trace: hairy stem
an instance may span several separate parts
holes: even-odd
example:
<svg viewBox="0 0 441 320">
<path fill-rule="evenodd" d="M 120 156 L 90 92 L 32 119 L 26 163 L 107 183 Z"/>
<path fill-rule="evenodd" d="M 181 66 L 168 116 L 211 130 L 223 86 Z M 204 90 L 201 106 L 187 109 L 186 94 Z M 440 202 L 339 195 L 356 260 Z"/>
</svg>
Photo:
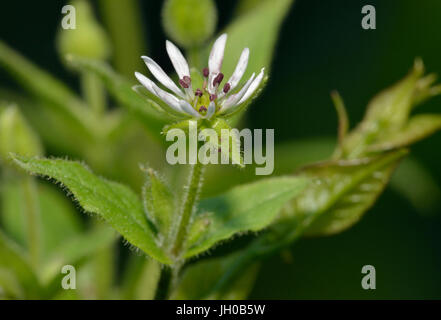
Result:
<svg viewBox="0 0 441 320">
<path fill-rule="evenodd" d="M 192 166 L 186 191 L 184 195 L 184 200 L 178 216 L 177 225 L 175 229 L 171 252 L 175 257 L 179 257 L 181 252 L 182 247 L 187 237 L 190 222 L 196 206 L 196 202 L 198 198 L 202 184 L 203 175 L 204 167 L 201 163 L 197 163 Z"/>
<path fill-rule="evenodd" d="M 41 237 L 39 225 L 39 207 L 37 191 L 37 187 L 34 178 L 30 176 L 25 176 L 27 177 L 23 177 L 22 185 L 24 194 L 24 202 L 26 221 L 28 246 L 30 254 L 32 265 L 36 268 L 38 267 L 39 263 Z"/>
</svg>

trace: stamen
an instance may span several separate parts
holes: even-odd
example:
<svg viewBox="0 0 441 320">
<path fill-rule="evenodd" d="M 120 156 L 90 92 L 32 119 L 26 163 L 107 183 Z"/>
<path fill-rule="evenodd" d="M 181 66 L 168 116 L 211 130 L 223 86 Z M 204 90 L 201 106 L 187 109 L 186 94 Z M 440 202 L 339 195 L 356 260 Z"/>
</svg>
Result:
<svg viewBox="0 0 441 320">
<path fill-rule="evenodd" d="M 191 78 L 189 76 L 185 76 L 184 75 L 183 80 L 189 87 L 191 83 Z"/>
<path fill-rule="evenodd" d="M 217 95 L 215 94 L 211 94 L 209 98 L 211 100 L 209 101 L 214 101 L 217 97 Z"/>
<path fill-rule="evenodd" d="M 182 78 L 181 80 L 180 78 L 179 83 L 183 88 L 189 88 L 189 84 L 187 84 Z"/>
<path fill-rule="evenodd" d="M 204 68 L 203 71 L 203 75 L 204 77 L 208 77 L 209 73 L 209 69 L 208 68 Z"/>
<path fill-rule="evenodd" d="M 207 111 L 207 108 L 205 106 L 200 106 L 199 111 L 199 112 L 206 111 Z"/>
<path fill-rule="evenodd" d="M 219 73 L 215 78 L 213 81 L 213 86 L 218 86 L 222 81 L 224 76 L 223 73 Z"/>
<path fill-rule="evenodd" d="M 225 94 L 228 93 L 229 89 L 230 91 L 231 86 L 228 82 L 224 85 L 223 90 L 223 91 Z"/>
<path fill-rule="evenodd" d="M 199 97 L 202 97 L 203 93 L 202 92 L 198 87 L 195 92 L 195 95 Z"/>
<path fill-rule="evenodd" d="M 193 107 L 195 110 L 197 105 L 198 104 L 199 100 L 200 97 L 196 95 L 196 99 L 195 97 Z"/>
</svg>

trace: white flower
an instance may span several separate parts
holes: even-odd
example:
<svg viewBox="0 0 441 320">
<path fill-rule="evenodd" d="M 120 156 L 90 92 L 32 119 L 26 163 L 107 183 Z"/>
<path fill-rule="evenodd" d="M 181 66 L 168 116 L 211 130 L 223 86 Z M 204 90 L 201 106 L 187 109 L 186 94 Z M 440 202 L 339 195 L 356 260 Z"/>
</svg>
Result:
<svg viewBox="0 0 441 320">
<path fill-rule="evenodd" d="M 179 117 L 204 118 L 209 119 L 215 115 L 220 115 L 231 112 L 240 105 L 250 98 L 259 86 L 264 76 L 264 67 L 257 76 L 253 73 L 240 90 L 235 90 L 245 72 L 248 63 L 249 53 L 249 49 L 245 48 L 242 52 L 236 67 L 233 73 L 227 82 L 221 87 L 224 76 L 221 70 L 225 47 L 227 38 L 227 34 L 222 34 L 214 43 L 209 56 L 208 67 L 203 69 L 204 83 L 202 88 L 193 88 L 188 63 L 178 48 L 171 41 L 166 41 L 166 49 L 175 70 L 179 78 L 179 86 L 172 80 L 154 60 L 146 56 L 141 56 L 151 73 L 168 91 L 162 89 L 152 81 L 139 72 L 135 72 L 135 76 L 142 85 L 153 94 L 160 98 L 165 104 L 169 106 L 174 114 Z"/>
</svg>

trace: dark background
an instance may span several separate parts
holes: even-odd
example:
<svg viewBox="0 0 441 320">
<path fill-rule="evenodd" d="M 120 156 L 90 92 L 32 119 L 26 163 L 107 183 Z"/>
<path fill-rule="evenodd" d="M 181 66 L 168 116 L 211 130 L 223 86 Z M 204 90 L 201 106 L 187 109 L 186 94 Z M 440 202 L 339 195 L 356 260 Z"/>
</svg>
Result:
<svg viewBox="0 0 441 320">
<path fill-rule="evenodd" d="M 361 120 L 366 104 L 373 95 L 403 77 L 411 67 L 415 57 L 422 57 L 428 71 L 441 74 L 441 0 L 385 0 L 381 1 L 329 0 L 297 0 L 284 23 L 277 47 L 270 82 L 262 97 L 250 110 L 248 117 L 250 127 L 263 128 L 276 128 L 276 142 L 315 137 L 335 136 L 337 119 L 329 97 L 330 90 L 338 89 L 345 101 L 352 125 Z M 389 188 L 359 223 L 347 231 L 335 236 L 317 239 L 302 239 L 292 247 L 293 260 L 289 263 L 277 256 L 265 262 L 251 298 L 297 298 L 406 299 L 441 298 L 441 215 L 421 216 L 407 201 Z M 55 50 L 54 39 L 59 24 L 62 1 L 22 1 L 2 1 L 0 12 L 0 38 L 40 66 L 72 85 L 77 86 L 76 79 L 64 69 Z M 161 62 L 166 60 L 163 43 L 166 36 L 162 32 L 159 12 L 162 1 L 142 1 L 142 11 L 151 55 Z M 412 155 L 424 165 L 440 185 L 441 179 L 440 153 L 441 134 L 439 133 L 413 147 Z M 377 274 L 377 290 L 366 291 L 361 288 L 361 267 L 366 264 L 375 265 Z M 377 30 L 363 30 L 361 26 L 361 7 L 366 4 L 375 5 L 377 15 Z M 233 12 L 235 0 L 218 0 L 217 4 L 220 15 L 219 28 L 226 24 Z M 441 97 L 436 97 L 424 105 L 424 111 L 440 113 Z M 13 86 L 6 74 L 0 71 L 0 86 Z"/>
</svg>

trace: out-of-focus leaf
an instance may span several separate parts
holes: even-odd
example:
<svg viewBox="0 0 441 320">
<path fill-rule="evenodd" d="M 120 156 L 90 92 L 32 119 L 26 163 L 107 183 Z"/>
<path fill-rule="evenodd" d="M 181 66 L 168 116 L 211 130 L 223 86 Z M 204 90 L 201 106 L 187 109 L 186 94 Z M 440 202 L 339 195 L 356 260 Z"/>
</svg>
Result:
<svg viewBox="0 0 441 320">
<path fill-rule="evenodd" d="M 246 299 L 252 288 L 259 268 L 258 261 L 247 266 L 240 264 L 241 267 L 244 266 L 237 275 L 228 280 L 228 282 L 224 282 L 225 276 L 231 273 L 235 272 L 236 262 L 241 260 L 244 252 L 236 252 L 224 257 L 214 258 L 201 261 L 189 266 L 184 272 L 181 280 L 176 290 L 172 293 L 172 298 L 181 300 L 206 299 L 220 299 L 235 300 Z"/>
<path fill-rule="evenodd" d="M 380 142 L 372 145 L 367 149 L 370 151 L 381 151 L 393 149 L 410 145 L 418 141 L 423 139 L 441 129 L 441 115 L 433 114 L 421 114 L 410 118 L 409 122 L 398 132 L 392 134 L 392 135 L 384 137 Z"/>
<path fill-rule="evenodd" d="M 169 233 L 175 209 L 174 196 L 168 186 L 161 180 L 153 169 L 149 168 L 147 171 L 147 180 L 143 188 L 143 199 L 147 214 L 150 219 L 158 230 L 160 234 L 165 235 Z"/>
<path fill-rule="evenodd" d="M 9 157 L 8 155 L 10 152 L 30 156 L 40 155 L 43 153 L 41 144 L 37 136 L 30 126 L 27 123 L 16 106 L 11 105 L 3 110 L 0 110 L 0 160 L 6 161 Z"/>
<path fill-rule="evenodd" d="M 19 282 L 14 274 L 12 270 L 9 270 L 4 268 L 0 268 L 0 300 L 7 299 L 24 299 L 25 295 L 21 286 Z"/>
<path fill-rule="evenodd" d="M 417 209 L 419 213 L 426 215 L 433 215 L 440 212 L 441 204 L 441 188 L 438 183 L 420 162 L 415 159 L 410 157 L 405 159 L 401 162 L 391 180 L 390 185 L 392 188 L 408 199 L 413 206 Z"/>
<path fill-rule="evenodd" d="M 253 9 L 238 17 L 222 32 L 228 33 L 228 39 L 226 47 L 226 53 L 223 62 L 222 72 L 228 77 L 233 73 L 242 50 L 247 46 L 250 50 L 250 55 L 247 70 L 244 75 L 244 79 L 248 79 L 253 72 L 257 72 L 264 66 L 268 72 L 270 67 L 274 49 L 281 24 L 289 9 L 293 1 L 291 0 L 274 0 L 272 1 L 263 1 L 260 5 L 256 5 Z M 209 52 L 210 44 L 206 51 Z"/>
<path fill-rule="evenodd" d="M 357 222 L 374 202 L 384 189 L 399 160 L 408 152 L 404 150 L 400 150 L 377 157 L 364 159 L 331 161 L 309 166 L 299 172 L 298 176 L 312 180 L 311 184 L 297 197 L 292 200 L 285 208 L 284 213 L 288 216 L 292 216 L 307 226 L 306 235 L 327 235 L 341 232 Z"/>
<path fill-rule="evenodd" d="M 96 298 L 101 300 L 106 299 L 111 299 L 115 297 L 115 291 L 114 284 L 116 277 L 116 253 L 114 245 L 116 238 L 114 236 L 112 241 L 102 248 L 98 249 L 95 254 L 91 255 L 90 264 L 91 264 L 95 287 L 95 294 Z"/>
<path fill-rule="evenodd" d="M 270 0 L 239 0 L 237 6 L 236 10 L 236 14 L 245 14 L 256 7 L 260 5 L 265 1 L 272 1 Z"/>
<path fill-rule="evenodd" d="M 9 239 L 8 239 L 6 235 L 0 232 L 0 268 L 8 270 L 13 272 L 17 280 L 20 283 L 27 298 L 38 298 L 42 290 L 37 278 L 29 263 L 28 259 L 19 247 Z"/>
<path fill-rule="evenodd" d="M 37 131 L 40 138 L 48 149 L 55 150 L 61 153 L 66 153 L 78 155 L 82 154 L 83 150 L 87 148 L 89 144 L 95 141 L 91 134 L 85 131 L 83 127 L 79 125 L 77 120 L 50 103 L 33 100 L 17 92 L 0 88 L 0 99 L 17 104 L 31 126 Z M 57 132 L 56 136 L 52 132 Z M 65 141 L 69 141 L 68 145 Z"/>
<path fill-rule="evenodd" d="M 205 233 L 196 243 L 188 243 L 188 249 L 185 256 L 190 257 L 198 254 L 208 249 L 220 241 L 225 240 L 238 233 L 250 231 L 258 231 L 264 228 L 274 220 L 285 203 L 304 189 L 307 184 L 307 179 L 292 177 L 280 177 L 274 178 L 266 179 L 253 183 L 236 187 L 218 197 L 206 199 L 201 201 L 196 218 L 200 215 L 210 220 L 210 224 Z"/>
<path fill-rule="evenodd" d="M 20 83 L 31 93 L 53 108 L 74 123 L 79 132 L 88 137 L 93 130 L 95 121 L 92 114 L 84 104 L 82 100 L 77 97 L 72 91 L 61 82 L 54 78 L 49 74 L 42 70 L 0 41 L 0 64 Z"/>
<path fill-rule="evenodd" d="M 137 114 L 142 117 L 143 122 L 146 124 L 146 127 L 153 135 L 158 136 L 165 122 L 165 118 L 150 101 L 151 100 L 144 99 L 132 89 L 133 85 L 121 76 L 117 74 L 105 63 L 101 61 L 90 59 L 76 57 L 70 54 L 67 58 L 67 62 L 74 67 L 96 74 L 102 80 L 112 96 L 124 107 L 128 107 Z M 146 90 L 145 92 L 154 103 L 161 105 L 164 103 L 159 98 L 150 93 Z"/>
<path fill-rule="evenodd" d="M 47 159 L 29 158 L 18 156 L 14 156 L 16 163 L 21 167 L 30 173 L 49 177 L 61 183 L 72 192 L 76 199 L 85 211 L 97 214 L 101 216 L 107 221 L 132 244 L 138 247 L 149 255 L 163 263 L 170 263 L 169 259 L 158 246 L 153 232 L 150 227 L 146 219 L 143 209 L 142 203 L 136 194 L 127 187 L 118 183 L 106 180 L 95 175 L 87 168 L 83 165 L 77 162 L 70 161 L 59 159 Z"/>
<path fill-rule="evenodd" d="M 58 245 L 76 234 L 80 231 L 80 222 L 74 209 L 65 197 L 57 192 L 50 186 L 40 183 L 37 186 L 39 204 L 40 220 L 37 224 L 42 227 L 40 232 L 42 239 L 42 260 L 45 260 L 47 254 L 51 252 Z M 1 219 L 4 230 L 18 243 L 24 246 L 26 245 L 26 222 L 24 201 L 24 197 L 21 178 L 15 175 L 11 177 L 4 175 L 1 185 Z"/>
<path fill-rule="evenodd" d="M 61 268 L 65 265 L 75 265 L 85 258 L 97 254 L 102 249 L 110 246 L 115 241 L 115 234 L 114 230 L 106 226 L 97 226 L 90 231 L 83 233 L 77 235 L 62 243 L 60 243 L 58 247 L 53 250 L 47 260 L 45 267 L 41 272 L 42 278 L 46 281 L 53 279 L 55 276 L 59 275 Z"/>
<path fill-rule="evenodd" d="M 147 260 L 140 274 L 140 277 L 136 286 L 135 290 L 135 294 L 134 298 L 141 300 L 150 300 L 154 299 L 156 290 L 158 284 L 158 280 L 160 276 L 161 269 L 161 265 L 157 261 L 151 260 Z"/>
<path fill-rule="evenodd" d="M 386 149 L 397 149 L 411 144 L 429 135 L 440 128 L 440 120 L 439 116 L 431 115 L 423 115 L 415 116 L 409 120 L 410 113 L 414 107 L 423 101 L 441 92 L 440 87 L 432 86 L 436 78 L 432 75 L 428 75 L 423 78 L 424 68 L 422 60 L 416 60 L 414 67 L 409 74 L 402 80 L 393 86 L 383 91 L 372 99 L 367 108 L 366 114 L 362 122 L 346 136 L 340 149 L 336 151 L 337 158 L 344 158 L 353 159 L 362 157 L 374 151 L 378 151 Z"/>
<path fill-rule="evenodd" d="M 124 299 L 136 299 L 149 300 L 154 298 L 160 276 L 161 268 L 160 264 L 153 260 L 148 260 L 144 257 L 132 256 L 130 258 L 129 264 L 124 274 L 122 288 L 121 297 Z"/>
</svg>

